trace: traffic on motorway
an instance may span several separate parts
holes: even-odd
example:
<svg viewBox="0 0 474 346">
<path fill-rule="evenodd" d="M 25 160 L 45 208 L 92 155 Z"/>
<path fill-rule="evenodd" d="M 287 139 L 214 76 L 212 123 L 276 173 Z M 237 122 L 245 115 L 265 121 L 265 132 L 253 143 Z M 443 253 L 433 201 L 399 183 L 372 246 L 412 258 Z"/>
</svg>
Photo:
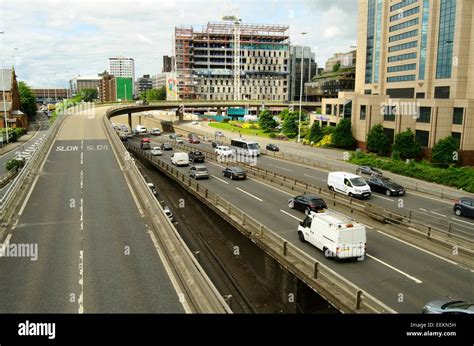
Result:
<svg viewBox="0 0 474 346">
<path fill-rule="evenodd" d="M 161 133 L 161 137 L 153 139 L 146 134 L 128 140 L 130 144 L 139 147 L 145 138 L 161 144 L 161 150 L 166 145 L 167 151 L 162 150 L 162 155 L 153 157 L 176 167 L 195 179 L 204 179 L 203 186 L 214 189 L 227 199 L 242 207 L 247 207 L 249 212 L 268 224 L 270 228 L 285 235 L 291 241 L 298 241 L 301 247 L 316 257 L 318 250 L 324 258 L 337 260 L 331 266 L 381 299 L 387 299 L 386 289 L 380 282 L 367 286 L 367 274 L 379 272 L 383 268 L 385 279 L 398 286 L 400 277 L 407 281 L 402 285 L 422 285 L 426 281 L 430 281 L 430 287 L 424 287 L 418 294 L 408 293 L 417 303 L 409 307 L 400 307 L 399 311 L 413 312 L 418 311 L 429 312 L 427 297 L 439 298 L 431 292 L 434 284 L 435 288 L 449 291 L 445 281 L 425 277 L 427 268 L 438 258 L 384 235 L 383 231 L 370 227 L 334 210 L 330 209 L 322 197 L 317 195 L 298 195 L 289 196 L 287 192 L 258 181 L 254 178 L 248 179 L 248 172 L 232 159 L 239 154 L 234 145 L 218 145 L 194 134 L 189 134 L 187 143 L 192 149 L 184 151 L 179 145 L 185 142 L 182 135 Z M 375 194 L 385 197 L 406 196 L 406 189 L 392 180 L 384 177 L 382 173 L 370 167 L 359 167 L 356 172 L 326 172 L 325 184 L 336 193 L 355 198 L 372 199 Z M 346 262 L 351 259 L 356 262 L 367 262 L 368 267 L 354 272 L 354 268 Z M 466 281 L 470 275 L 456 264 L 451 263 L 456 269 L 456 275 L 466 276 Z M 214 152 L 218 157 L 217 163 L 206 158 L 206 152 Z M 469 294 L 464 292 L 461 283 L 456 290 L 461 297 Z M 419 277 L 411 274 L 414 270 L 413 263 L 418 263 L 415 267 L 421 266 L 415 271 L 422 273 Z M 228 180 L 248 180 L 245 185 L 237 181 L 232 186 Z M 197 152 L 199 159 L 196 163 L 193 156 Z M 404 253 L 405 257 L 396 259 L 399 253 Z M 181 157 L 181 162 L 177 162 L 176 157 Z M 303 213 L 300 216 L 291 211 Z M 239 138 L 238 142 L 246 142 Z"/>
</svg>

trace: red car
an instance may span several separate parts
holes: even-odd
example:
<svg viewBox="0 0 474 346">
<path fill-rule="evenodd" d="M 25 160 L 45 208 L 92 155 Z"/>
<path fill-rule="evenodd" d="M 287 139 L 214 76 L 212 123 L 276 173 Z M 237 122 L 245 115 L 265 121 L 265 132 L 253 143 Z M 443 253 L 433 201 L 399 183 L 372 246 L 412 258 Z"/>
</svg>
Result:
<svg viewBox="0 0 474 346">
<path fill-rule="evenodd" d="M 191 137 L 188 139 L 189 143 L 196 144 L 200 143 L 200 140 L 196 137 Z"/>
</svg>

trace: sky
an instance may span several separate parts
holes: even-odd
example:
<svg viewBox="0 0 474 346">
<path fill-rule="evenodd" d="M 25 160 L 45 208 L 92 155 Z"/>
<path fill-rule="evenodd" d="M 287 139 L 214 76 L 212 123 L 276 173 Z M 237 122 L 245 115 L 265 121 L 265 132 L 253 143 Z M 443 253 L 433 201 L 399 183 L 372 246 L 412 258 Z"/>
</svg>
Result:
<svg viewBox="0 0 474 346">
<path fill-rule="evenodd" d="M 325 61 L 335 53 L 348 51 L 356 44 L 357 0 L 154 0 L 0 0 L 0 33 L 0 58 L 4 67 L 14 66 L 19 79 L 34 87 L 66 87 L 70 78 L 76 75 L 95 75 L 107 69 L 107 57 L 118 56 L 132 57 L 135 61 L 136 75 L 161 73 L 162 55 L 172 55 L 172 36 L 176 25 L 204 25 L 211 21 L 218 21 L 225 15 L 235 15 L 245 23 L 290 25 L 290 39 L 292 44 L 310 46 L 315 53 L 318 65 L 324 67 Z M 303 38 L 300 32 L 309 32 Z"/>
</svg>

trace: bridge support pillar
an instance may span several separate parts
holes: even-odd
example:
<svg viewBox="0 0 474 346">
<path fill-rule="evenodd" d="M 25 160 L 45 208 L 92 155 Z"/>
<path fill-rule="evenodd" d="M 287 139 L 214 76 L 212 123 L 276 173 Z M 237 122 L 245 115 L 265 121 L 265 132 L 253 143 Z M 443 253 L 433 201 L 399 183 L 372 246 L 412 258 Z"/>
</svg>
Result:
<svg viewBox="0 0 474 346">
<path fill-rule="evenodd" d="M 132 113 L 128 113 L 128 124 L 130 128 L 131 131 L 132 128 Z"/>
</svg>

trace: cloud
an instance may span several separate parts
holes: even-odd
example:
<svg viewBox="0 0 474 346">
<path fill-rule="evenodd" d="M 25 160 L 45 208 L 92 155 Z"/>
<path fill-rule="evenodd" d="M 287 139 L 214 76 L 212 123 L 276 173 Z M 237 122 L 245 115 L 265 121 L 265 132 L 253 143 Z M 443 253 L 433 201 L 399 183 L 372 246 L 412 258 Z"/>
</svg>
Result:
<svg viewBox="0 0 474 346">
<path fill-rule="evenodd" d="M 316 52 L 317 60 L 321 64 L 335 52 L 347 50 L 356 41 L 356 22 L 357 0 L 334 0 L 330 1 L 312 0 L 261 0 L 257 1 L 243 0 L 239 1 L 199 0 L 162 1 L 148 0 L 135 1 L 131 0 L 47 0 L 37 3 L 30 0 L 3 1 L 0 16 L 5 34 L 0 36 L 0 55 L 6 67 L 17 61 L 16 70 L 20 79 L 25 80 L 31 85 L 65 87 L 68 79 L 75 75 L 97 74 L 107 68 L 107 58 L 118 55 L 134 57 L 136 67 L 136 75 L 160 73 L 163 55 L 172 54 L 172 36 L 176 25 L 204 25 L 211 21 L 219 21 L 223 15 L 236 14 L 247 23 L 269 23 L 290 25 L 291 42 L 295 44 L 302 42 L 299 32 L 308 31 L 303 43 L 312 47 Z"/>
</svg>

